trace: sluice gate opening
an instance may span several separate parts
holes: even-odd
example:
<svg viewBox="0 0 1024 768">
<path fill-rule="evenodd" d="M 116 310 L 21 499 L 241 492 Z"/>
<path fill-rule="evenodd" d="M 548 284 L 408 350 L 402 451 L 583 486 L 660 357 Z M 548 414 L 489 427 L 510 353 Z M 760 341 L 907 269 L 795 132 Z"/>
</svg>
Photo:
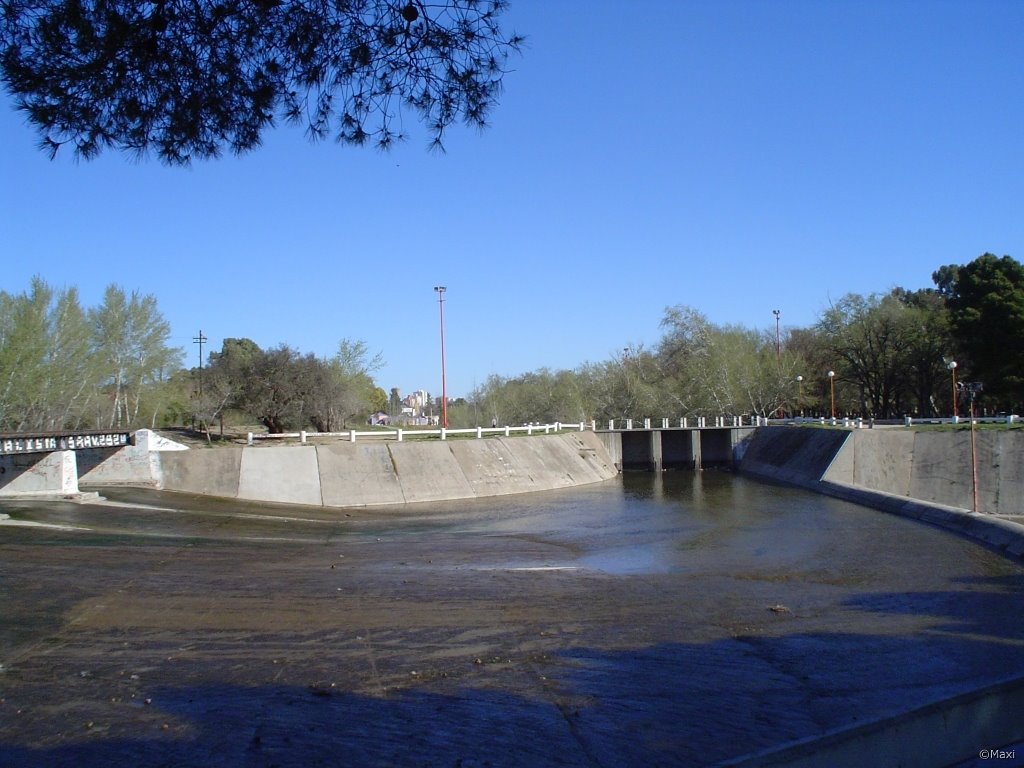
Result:
<svg viewBox="0 0 1024 768">
<path fill-rule="evenodd" d="M 733 467 L 735 460 L 735 449 L 751 431 L 754 427 L 706 427 L 702 428 L 679 428 L 606 430 L 599 433 L 620 471 L 660 471 L 672 469 L 687 469 L 691 470 L 714 467 Z"/>
</svg>

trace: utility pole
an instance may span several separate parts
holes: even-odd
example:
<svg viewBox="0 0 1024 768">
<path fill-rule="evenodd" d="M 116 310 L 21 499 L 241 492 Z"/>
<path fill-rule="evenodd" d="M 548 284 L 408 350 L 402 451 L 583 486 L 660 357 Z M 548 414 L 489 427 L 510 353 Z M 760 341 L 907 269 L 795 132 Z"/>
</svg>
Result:
<svg viewBox="0 0 1024 768">
<path fill-rule="evenodd" d="M 200 329 L 198 336 L 193 338 L 193 343 L 199 344 L 199 387 L 198 392 L 200 400 L 202 399 L 203 390 L 202 385 L 203 359 L 203 344 L 208 341 L 208 338 L 204 336 L 202 331 Z"/>
<path fill-rule="evenodd" d="M 441 421 L 441 426 L 447 430 L 448 426 L 446 388 L 445 357 L 444 312 L 443 314 L 444 295 L 446 291 L 446 286 L 435 286 L 434 289 L 438 296 L 440 319 L 441 361 L 442 385 L 442 397 L 441 408 L 442 412 Z"/>
</svg>

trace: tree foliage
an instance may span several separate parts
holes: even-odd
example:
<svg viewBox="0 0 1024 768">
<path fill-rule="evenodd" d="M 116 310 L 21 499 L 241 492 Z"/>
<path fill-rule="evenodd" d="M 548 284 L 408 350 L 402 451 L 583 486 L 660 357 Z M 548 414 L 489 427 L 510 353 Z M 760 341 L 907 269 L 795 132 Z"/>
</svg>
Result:
<svg viewBox="0 0 1024 768">
<path fill-rule="evenodd" d="M 134 292 L 130 295 L 114 284 L 107 288 L 101 306 L 83 310 L 75 288 L 56 291 L 36 277 L 27 293 L 19 295 L 0 293 L 0 429 L 12 431 L 75 428 L 121 428 L 152 425 L 163 407 L 161 392 L 180 363 L 181 350 L 168 347 L 169 331 L 153 297 Z"/>
<path fill-rule="evenodd" d="M 893 294 L 865 296 L 850 294 L 839 300 L 824 313 L 817 326 L 823 344 L 830 354 L 839 381 L 851 384 L 857 394 L 854 402 L 847 401 L 841 410 L 853 410 L 865 415 L 887 418 L 908 412 L 912 393 L 908 376 L 910 359 L 915 356 L 915 345 L 921 342 L 922 332 L 915 312 Z"/>
<path fill-rule="evenodd" d="M 404 137 L 402 110 L 417 114 L 438 147 L 448 126 L 460 120 L 482 128 L 499 94 L 509 55 L 520 48 L 521 38 L 503 33 L 500 24 L 505 0 L 448 0 L 436 4 L 420 0 L 126 0 L 4 0 L 0 5 L 0 63 L 5 84 L 41 135 L 41 145 L 52 154 L 69 142 L 78 157 L 91 158 L 108 146 L 142 154 L 153 149 L 162 161 L 173 166 L 220 155 L 226 147 L 237 154 L 259 146 L 263 132 L 279 117 L 305 125 L 311 138 L 331 136 L 344 143 L 360 145 L 371 142 L 384 149 Z"/>
<path fill-rule="evenodd" d="M 143 397 L 148 390 L 166 380 L 174 369 L 180 366 L 181 351 L 169 348 L 170 326 L 159 313 L 155 298 L 134 292 L 129 296 L 119 286 L 111 285 L 106 288 L 103 305 L 89 312 L 89 319 L 95 339 L 102 387 L 110 393 L 111 405 L 108 427 L 126 426 L 137 421 Z"/>
<path fill-rule="evenodd" d="M 1007 408 L 1020 408 L 1024 403 L 1024 265 L 1008 256 L 999 257 L 986 253 L 956 270 L 947 287 L 952 327 L 961 357 L 967 361 L 970 374 L 984 383 L 986 399 Z"/>
<path fill-rule="evenodd" d="M 774 340 L 755 330 L 733 325 L 720 326 L 710 323 L 703 314 L 691 307 L 674 306 L 666 309 L 661 325 L 665 332 L 658 348 L 658 364 L 663 374 L 666 393 L 675 405 L 672 411 L 685 415 L 770 415 L 795 399 L 796 376 L 801 368 L 800 358 L 787 349 L 784 354 L 775 347 Z"/>
<path fill-rule="evenodd" d="M 324 432 L 345 428 L 352 419 L 361 419 L 387 401 L 387 396 L 375 384 L 370 373 L 381 365 L 380 355 L 371 356 L 365 342 L 345 339 L 340 342 L 337 354 L 330 359 L 321 359 L 312 354 L 303 354 L 285 344 L 264 351 L 250 339 L 225 339 L 220 353 L 211 353 L 204 392 L 208 392 L 205 414 L 209 420 L 229 409 L 243 412 L 265 426 L 269 432 L 279 434 L 290 428 L 298 429 L 308 427 Z"/>
</svg>

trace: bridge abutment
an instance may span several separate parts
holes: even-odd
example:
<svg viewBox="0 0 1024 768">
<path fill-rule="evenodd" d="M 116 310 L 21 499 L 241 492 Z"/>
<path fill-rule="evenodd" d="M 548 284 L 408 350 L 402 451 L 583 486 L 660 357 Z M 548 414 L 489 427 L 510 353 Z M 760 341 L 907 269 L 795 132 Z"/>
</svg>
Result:
<svg viewBox="0 0 1024 768">
<path fill-rule="evenodd" d="M 47 453 L 31 453 L 0 456 L 0 497 L 42 495 L 74 496 L 79 494 L 77 460 L 75 450 L 64 450 Z"/>
</svg>

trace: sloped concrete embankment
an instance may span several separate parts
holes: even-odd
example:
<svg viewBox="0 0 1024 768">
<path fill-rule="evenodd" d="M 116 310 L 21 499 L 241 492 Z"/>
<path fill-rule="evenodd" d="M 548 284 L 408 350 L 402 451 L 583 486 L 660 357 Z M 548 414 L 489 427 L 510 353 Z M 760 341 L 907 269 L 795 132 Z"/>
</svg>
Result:
<svg viewBox="0 0 1024 768">
<path fill-rule="evenodd" d="M 553 489 L 600 482 L 618 474 L 599 439 L 591 433 L 573 433 L 560 435 L 431 442 L 345 443 L 311 446 L 242 447 L 160 454 L 159 486 L 165 490 L 267 502 L 344 507 L 397 504 L 493 496 Z"/>
<path fill-rule="evenodd" d="M 938 431 L 867 430 L 854 432 L 823 479 L 951 507 L 973 509 L 973 482 L 971 436 L 970 430 Z M 1024 432 L 1017 430 L 978 430 L 974 438 L 977 470 L 978 510 L 985 513 L 1012 515 L 1024 514 Z"/>
<path fill-rule="evenodd" d="M 973 474 L 969 431 L 839 430 L 765 426 L 751 436 L 740 464 L 740 472 L 773 481 L 796 485 L 867 506 L 938 525 L 986 543 L 1014 557 L 1024 557 L 1024 526 L 993 515 L 1024 515 L 1024 432 L 1017 430 L 976 432 L 979 514 L 973 514 Z"/>
</svg>

